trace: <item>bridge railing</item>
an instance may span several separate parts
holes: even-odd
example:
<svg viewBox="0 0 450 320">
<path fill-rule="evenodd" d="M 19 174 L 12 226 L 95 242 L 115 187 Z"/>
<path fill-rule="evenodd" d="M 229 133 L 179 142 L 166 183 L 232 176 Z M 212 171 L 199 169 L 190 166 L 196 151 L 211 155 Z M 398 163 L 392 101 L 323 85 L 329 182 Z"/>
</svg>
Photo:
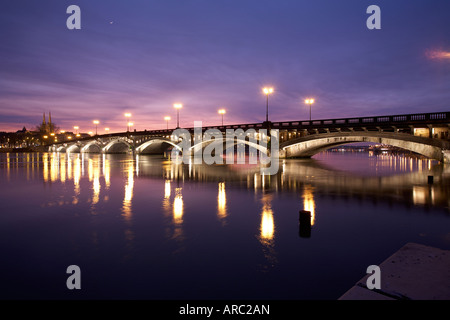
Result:
<svg viewBox="0 0 450 320">
<path fill-rule="evenodd" d="M 365 117 L 349 118 L 329 119 L 306 121 L 296 121 L 274 122 L 272 123 L 273 127 L 282 129 L 283 128 L 301 127 L 328 126 L 347 126 L 356 125 L 360 126 L 369 125 L 378 125 L 413 124 L 417 124 L 421 123 L 426 124 L 432 122 L 434 123 L 439 122 L 446 123 L 450 122 L 450 112 L 440 112 L 436 113 L 427 113 L 417 114 L 401 115 L 381 116 Z"/>
</svg>

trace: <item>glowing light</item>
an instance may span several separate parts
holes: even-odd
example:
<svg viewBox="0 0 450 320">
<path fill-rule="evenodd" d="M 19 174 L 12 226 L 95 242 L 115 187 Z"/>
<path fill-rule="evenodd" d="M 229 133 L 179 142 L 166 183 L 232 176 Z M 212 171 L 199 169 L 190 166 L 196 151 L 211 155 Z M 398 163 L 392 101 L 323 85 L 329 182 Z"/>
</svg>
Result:
<svg viewBox="0 0 450 320">
<path fill-rule="evenodd" d="M 271 196 L 264 195 L 262 201 L 263 199 L 262 218 L 261 216 L 260 234 L 261 240 L 267 244 L 272 240 L 274 236 L 274 232 L 275 228 L 274 223 L 273 212 L 270 203 L 272 199 Z"/>
<path fill-rule="evenodd" d="M 173 105 L 175 109 L 181 109 L 183 107 L 182 104 L 176 103 L 178 104 L 175 104 Z"/>
<path fill-rule="evenodd" d="M 109 189 L 110 185 L 110 170 L 111 172 L 110 166 L 110 162 L 109 160 L 105 158 L 105 153 L 103 156 L 103 172 L 106 188 L 107 189 Z"/>
<path fill-rule="evenodd" d="M 57 180 L 59 171 L 59 159 L 57 159 L 55 154 L 53 152 L 50 157 L 50 178 L 51 182 L 55 182 Z"/>
<path fill-rule="evenodd" d="M 124 200 L 128 202 L 129 202 L 132 200 L 133 196 L 134 178 L 133 166 L 131 165 L 128 169 L 128 177 L 127 182 L 125 188 L 125 196 Z"/>
<path fill-rule="evenodd" d="M 267 87 L 263 88 L 264 95 L 265 94 L 267 95 L 273 93 L 274 91 L 274 90 L 272 87 L 268 88 L 270 87 Z"/>
<path fill-rule="evenodd" d="M 311 99 L 305 99 L 305 103 L 308 104 L 309 104 L 310 108 L 309 107 L 310 111 L 309 109 L 310 116 L 310 119 L 309 119 L 311 122 L 311 108 L 312 104 L 316 101 L 315 100 L 310 98 Z"/>
<path fill-rule="evenodd" d="M 127 221 L 130 219 L 132 214 L 132 207 L 131 207 L 133 195 L 134 181 L 134 167 L 133 162 L 129 162 L 128 164 L 127 171 L 127 181 L 125 187 L 125 193 L 124 197 L 122 211 L 123 211 L 123 215 Z"/>
<path fill-rule="evenodd" d="M 99 169 L 100 163 L 101 162 L 97 161 L 96 166 L 93 166 L 93 162 L 89 158 L 89 170 L 90 170 L 94 171 L 88 175 L 91 177 L 92 175 L 92 180 L 93 184 L 92 187 L 93 193 L 92 204 L 96 204 L 99 202 L 100 188 L 100 167 Z"/>
<path fill-rule="evenodd" d="M 165 199 L 166 197 L 166 199 L 170 197 L 171 193 L 171 182 L 170 180 L 166 180 L 165 182 L 164 197 Z"/>
<path fill-rule="evenodd" d="M 224 182 L 220 182 L 219 185 L 218 195 L 217 199 L 218 203 L 218 217 L 221 219 L 225 218 L 227 216 L 226 207 L 226 199 L 225 184 Z"/>
<path fill-rule="evenodd" d="M 49 175 L 48 158 L 48 154 L 44 152 L 42 161 L 43 163 L 43 179 L 46 183 L 48 181 Z"/>
<path fill-rule="evenodd" d="M 261 238 L 270 240 L 273 239 L 274 233 L 274 224 L 273 215 L 271 210 L 263 210 L 261 225 Z"/>
<path fill-rule="evenodd" d="M 81 165 L 81 161 L 79 157 L 79 155 L 78 154 L 76 159 L 74 159 L 73 173 L 74 179 L 74 190 L 76 195 L 78 195 L 80 191 L 80 180 L 82 172 Z"/>
<path fill-rule="evenodd" d="M 311 215 L 311 226 L 314 225 L 315 219 L 315 203 L 313 195 L 313 191 L 314 191 L 313 187 L 309 186 L 305 186 L 303 194 L 304 206 L 304 210 L 306 211 L 310 211 Z"/>
<path fill-rule="evenodd" d="M 60 174 L 60 181 L 64 183 L 66 179 L 66 156 L 63 152 L 60 156 L 61 156 Z"/>
<path fill-rule="evenodd" d="M 423 205 L 427 203 L 427 199 L 429 194 L 428 188 L 419 186 L 413 186 L 413 203 L 416 205 Z"/>
<path fill-rule="evenodd" d="M 73 169 L 72 168 L 72 161 L 68 156 L 67 163 L 67 176 L 69 180 L 72 180 Z"/>
<path fill-rule="evenodd" d="M 182 192 L 182 188 L 176 188 L 175 193 L 175 195 L 173 207 L 173 219 L 175 224 L 181 224 L 183 221 L 183 200 L 181 190 Z"/>
</svg>

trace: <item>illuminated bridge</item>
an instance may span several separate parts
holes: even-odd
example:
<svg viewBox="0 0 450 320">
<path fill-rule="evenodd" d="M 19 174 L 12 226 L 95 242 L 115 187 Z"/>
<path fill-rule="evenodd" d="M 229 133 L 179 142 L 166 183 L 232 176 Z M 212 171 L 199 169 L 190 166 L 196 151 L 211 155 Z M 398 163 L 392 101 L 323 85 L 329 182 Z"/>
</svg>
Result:
<svg viewBox="0 0 450 320">
<path fill-rule="evenodd" d="M 247 135 L 256 133 L 258 139 L 268 139 L 267 136 L 258 134 L 260 129 L 277 130 L 279 137 L 279 154 L 280 158 L 303 157 L 310 157 L 317 153 L 336 146 L 357 142 L 370 142 L 394 146 L 421 154 L 429 158 L 441 161 L 450 162 L 450 112 L 431 113 L 332 119 L 300 121 L 270 122 L 202 127 L 202 134 L 211 129 L 215 129 L 223 135 L 222 141 L 227 142 L 226 130 L 239 130 Z M 49 151 L 56 152 L 109 153 L 163 154 L 172 148 L 176 148 L 181 138 L 173 134 L 175 129 L 166 130 L 150 130 L 98 135 L 71 141 L 60 142 L 49 145 Z M 202 148 L 218 138 L 212 140 L 202 141 L 191 148 Z M 244 143 L 251 146 L 252 142 L 244 137 L 243 141 L 233 138 L 233 143 Z M 184 128 L 192 137 L 199 132 L 193 128 Z M 267 148 L 257 145 L 258 149 L 263 152 L 270 152 Z"/>
</svg>

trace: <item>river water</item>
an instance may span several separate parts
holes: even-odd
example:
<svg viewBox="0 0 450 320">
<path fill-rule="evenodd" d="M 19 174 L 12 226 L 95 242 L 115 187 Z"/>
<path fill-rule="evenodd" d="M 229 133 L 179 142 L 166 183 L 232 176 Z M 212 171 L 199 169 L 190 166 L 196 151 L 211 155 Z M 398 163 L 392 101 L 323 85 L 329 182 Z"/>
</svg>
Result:
<svg viewBox="0 0 450 320">
<path fill-rule="evenodd" d="M 409 241 L 450 250 L 450 170 L 437 162 L 410 155 L 360 152 L 325 152 L 306 160 L 295 159 L 281 160 L 278 175 L 261 176 L 256 165 L 178 165 L 161 157 L 149 156 L 48 153 L 0 153 L 0 193 L 1 299 L 7 299 L 255 299 L 337 299 L 364 276 L 368 265 L 379 264 Z M 78 265 L 81 271 L 81 290 L 69 290 L 66 285 L 69 265 Z M 299 223 L 300 210 L 308 210 L 312 217 L 306 222 Z"/>
</svg>

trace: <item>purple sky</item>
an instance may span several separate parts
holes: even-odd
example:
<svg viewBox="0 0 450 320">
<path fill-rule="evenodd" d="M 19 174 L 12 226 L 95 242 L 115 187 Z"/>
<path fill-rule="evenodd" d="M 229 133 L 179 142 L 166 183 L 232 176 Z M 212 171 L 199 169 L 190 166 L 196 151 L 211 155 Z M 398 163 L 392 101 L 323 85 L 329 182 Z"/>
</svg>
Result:
<svg viewBox="0 0 450 320">
<path fill-rule="evenodd" d="M 304 98 L 315 97 L 312 116 L 317 119 L 444 111 L 450 111 L 450 0 L 339 0 L 302 1 L 298 0 L 107 0 L 72 1 L 58 0 L 2 0 L 0 18 L 0 131 L 15 131 L 25 126 L 30 130 L 41 122 L 43 112 L 52 112 L 52 118 L 62 130 L 71 130 L 74 125 L 80 126 L 82 132 L 94 131 L 93 119 L 100 120 L 99 133 L 107 126 L 113 131 L 124 131 L 126 127 L 125 111 L 133 114 L 132 120 L 137 130 L 165 128 L 164 115 L 172 116 L 170 127 L 176 126 L 176 112 L 173 103 L 183 103 L 179 124 L 191 127 L 194 121 L 203 121 L 204 125 L 220 124 L 219 108 L 226 108 L 225 123 L 263 122 L 265 118 L 265 97 L 262 92 L 263 86 L 270 85 L 276 89 L 269 102 L 269 116 L 272 121 L 309 119 L 309 107 L 304 104 Z M 368 30 L 366 26 L 366 8 L 373 4 L 381 6 L 382 30 Z M 66 25 L 66 7 L 75 3 L 81 7 L 81 30 L 67 30 Z"/>
</svg>

